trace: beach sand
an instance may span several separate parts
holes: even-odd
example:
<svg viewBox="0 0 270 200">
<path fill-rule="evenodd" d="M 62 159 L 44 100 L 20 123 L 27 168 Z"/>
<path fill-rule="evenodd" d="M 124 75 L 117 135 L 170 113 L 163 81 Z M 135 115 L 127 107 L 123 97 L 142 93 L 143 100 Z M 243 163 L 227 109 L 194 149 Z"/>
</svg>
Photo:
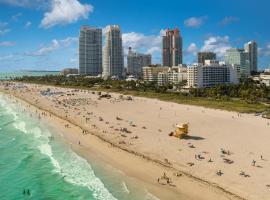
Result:
<svg viewBox="0 0 270 200">
<path fill-rule="evenodd" d="M 7 86 L 3 83 L 0 87 L 2 91 L 13 95 L 35 106 L 31 107 L 33 112 L 37 107 L 49 113 L 42 115 L 37 111 L 41 119 L 47 120 L 59 129 L 66 140 L 73 144 L 73 149 L 85 158 L 90 159 L 87 152 L 95 152 L 98 157 L 111 165 L 124 172 L 127 176 L 132 177 L 140 184 L 160 199 L 263 199 L 270 199 L 270 173 L 270 154 L 268 141 L 270 141 L 270 121 L 251 114 L 241 114 L 237 113 L 179 104 L 132 96 L 132 100 L 110 92 L 111 98 L 100 98 L 96 91 L 94 94 L 90 91 L 60 88 L 30 84 L 20 84 Z M 181 140 L 167 135 L 175 129 L 175 124 L 188 121 L 190 129 L 189 137 Z M 169 179 L 169 183 L 163 177 L 164 171 Z M 82 133 L 83 129 L 87 133 Z"/>
</svg>

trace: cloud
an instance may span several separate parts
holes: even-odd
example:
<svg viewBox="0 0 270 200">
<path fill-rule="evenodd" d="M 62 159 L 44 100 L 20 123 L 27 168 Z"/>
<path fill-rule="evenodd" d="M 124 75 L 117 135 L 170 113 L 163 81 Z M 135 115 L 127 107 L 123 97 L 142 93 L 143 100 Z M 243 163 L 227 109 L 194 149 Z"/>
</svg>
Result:
<svg viewBox="0 0 270 200">
<path fill-rule="evenodd" d="M 66 39 L 60 40 L 60 45 L 65 47 L 69 47 L 70 46 L 74 43 L 78 42 L 78 38 L 76 37 L 67 37 Z"/>
<path fill-rule="evenodd" d="M 69 63 L 76 64 L 78 63 L 78 58 L 71 58 L 69 61 Z"/>
<path fill-rule="evenodd" d="M 15 57 L 14 56 L 13 54 L 9 54 L 11 55 L 0 56 L 0 61 L 4 61 L 9 60 Z"/>
<path fill-rule="evenodd" d="M 6 22 L 1 22 L 0 20 L 0 28 L 3 28 L 7 26 L 9 24 Z"/>
<path fill-rule="evenodd" d="M 53 52 L 61 48 L 66 48 L 70 46 L 75 42 L 77 42 L 77 38 L 73 37 L 68 37 L 68 38 L 61 40 L 57 40 L 55 39 L 51 41 L 51 44 L 40 48 L 38 50 L 31 52 L 24 53 L 25 56 L 39 57 L 42 56 L 48 55 L 48 54 Z"/>
<path fill-rule="evenodd" d="M 27 21 L 24 26 L 25 29 L 29 28 L 32 24 L 30 21 Z"/>
<path fill-rule="evenodd" d="M 7 41 L 3 41 L 5 42 L 0 42 L 0 47 L 8 47 L 16 45 L 15 44 L 15 42 Z"/>
<path fill-rule="evenodd" d="M 88 18 L 89 14 L 93 12 L 93 6 L 89 4 L 82 4 L 77 0 L 52 0 L 51 10 L 45 13 L 41 23 L 41 27 L 45 28 L 49 28 L 54 26 L 57 25 L 64 25 L 76 22 L 77 21 L 81 18 L 86 19 Z"/>
<path fill-rule="evenodd" d="M 0 36 L 2 36 L 6 34 L 12 30 L 8 29 L 1 29 L 0 27 Z"/>
<path fill-rule="evenodd" d="M 220 25 L 224 26 L 237 22 L 241 21 L 240 20 L 239 18 L 231 16 L 227 16 L 229 17 L 225 17 L 220 23 Z"/>
<path fill-rule="evenodd" d="M 11 19 L 13 21 L 18 21 L 18 20 L 22 15 L 22 13 L 17 13 L 17 14 L 12 16 Z"/>
<path fill-rule="evenodd" d="M 54 39 L 49 46 L 43 47 L 39 49 L 36 51 L 30 53 L 26 53 L 23 55 L 28 56 L 34 56 L 32 57 L 38 56 L 42 56 L 47 55 L 47 54 L 56 50 L 59 48 L 59 43 L 58 41 Z"/>
<path fill-rule="evenodd" d="M 202 46 L 201 51 L 210 51 L 216 53 L 219 58 L 223 57 L 227 49 L 230 49 L 231 47 L 229 39 L 229 36 L 223 36 L 225 37 L 219 36 L 211 36 L 205 40 L 204 43 L 203 48 Z"/>
<path fill-rule="evenodd" d="M 193 28 L 198 28 L 203 25 L 205 21 L 206 21 L 208 17 L 207 16 L 204 16 L 200 17 L 193 17 L 189 18 L 184 21 L 185 26 Z"/>
<path fill-rule="evenodd" d="M 6 22 L 1 22 L 0 20 L 0 36 L 2 36 L 6 34 L 11 31 L 8 27 L 7 29 L 8 23 Z"/>
<path fill-rule="evenodd" d="M 185 54 L 190 55 L 196 56 L 197 53 L 199 49 L 198 48 L 196 44 L 195 43 L 191 43 L 188 47 L 186 51 L 185 50 Z"/>
<path fill-rule="evenodd" d="M 0 0 L 0 3 L 5 4 L 12 6 L 21 7 L 34 8 L 38 8 L 43 7 L 43 6 L 48 4 L 50 2 L 47 0 Z"/>
<path fill-rule="evenodd" d="M 258 47 L 258 52 L 261 58 L 262 57 L 269 57 L 270 55 L 270 43 L 266 44 L 265 47 L 259 48 Z"/>
<path fill-rule="evenodd" d="M 147 35 L 140 33 L 133 32 L 125 33 L 122 35 L 123 41 L 123 46 L 125 50 L 127 50 L 129 46 L 130 47 L 137 50 L 144 51 L 145 53 L 149 53 L 151 54 L 159 52 L 161 52 L 161 48 L 162 36 L 161 37 L 162 32 L 161 30 L 160 34 L 156 35 Z"/>
</svg>

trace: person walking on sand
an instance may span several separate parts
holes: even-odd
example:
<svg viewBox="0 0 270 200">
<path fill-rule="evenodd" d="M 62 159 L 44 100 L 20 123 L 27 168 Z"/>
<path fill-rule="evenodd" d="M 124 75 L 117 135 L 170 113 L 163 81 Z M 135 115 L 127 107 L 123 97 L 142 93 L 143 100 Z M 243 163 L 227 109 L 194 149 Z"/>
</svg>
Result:
<svg viewBox="0 0 270 200">
<path fill-rule="evenodd" d="M 254 159 L 252 162 L 252 166 L 255 166 L 256 162 Z"/>
</svg>

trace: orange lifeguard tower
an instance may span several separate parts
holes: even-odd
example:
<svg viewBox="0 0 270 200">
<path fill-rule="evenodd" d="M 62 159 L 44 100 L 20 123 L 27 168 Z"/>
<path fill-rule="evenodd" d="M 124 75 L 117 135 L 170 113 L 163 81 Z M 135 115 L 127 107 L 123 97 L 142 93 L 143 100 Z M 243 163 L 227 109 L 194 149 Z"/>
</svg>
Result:
<svg viewBox="0 0 270 200">
<path fill-rule="evenodd" d="M 189 124 L 187 123 L 181 123 L 176 125 L 176 129 L 173 135 L 174 136 L 181 139 L 182 138 L 188 134 L 188 132 Z"/>
</svg>

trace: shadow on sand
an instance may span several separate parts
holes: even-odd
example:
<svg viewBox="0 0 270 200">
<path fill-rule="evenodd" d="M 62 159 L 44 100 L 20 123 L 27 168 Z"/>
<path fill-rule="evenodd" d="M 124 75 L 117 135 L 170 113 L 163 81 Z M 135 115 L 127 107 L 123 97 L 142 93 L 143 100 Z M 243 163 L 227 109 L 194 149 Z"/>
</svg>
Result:
<svg viewBox="0 0 270 200">
<path fill-rule="evenodd" d="M 187 136 L 185 136 L 181 139 L 188 140 L 205 140 L 205 138 L 197 136 L 185 135 Z"/>
</svg>

